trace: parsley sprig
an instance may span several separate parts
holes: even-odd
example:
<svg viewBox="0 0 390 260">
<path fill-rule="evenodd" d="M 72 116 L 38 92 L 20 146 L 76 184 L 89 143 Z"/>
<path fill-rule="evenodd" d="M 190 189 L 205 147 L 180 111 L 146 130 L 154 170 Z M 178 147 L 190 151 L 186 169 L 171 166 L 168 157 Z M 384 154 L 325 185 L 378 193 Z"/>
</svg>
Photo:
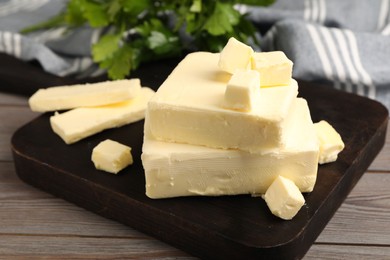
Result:
<svg viewBox="0 0 390 260">
<path fill-rule="evenodd" d="M 242 4 L 264 6 L 271 4 L 275 0 L 161 0 L 157 1 L 147 0 L 70 0 L 65 10 L 56 16 L 45 22 L 25 29 L 25 33 L 35 30 L 63 26 L 73 28 L 88 25 L 94 28 L 103 28 L 107 31 L 92 47 L 92 58 L 101 68 L 106 69 L 110 79 L 121 79 L 127 76 L 143 62 L 170 57 L 180 56 L 184 52 L 196 50 L 220 51 L 230 37 L 234 37 L 241 41 L 246 42 L 251 39 L 256 44 L 255 28 L 245 15 L 241 14 L 233 7 L 237 4 Z"/>
</svg>

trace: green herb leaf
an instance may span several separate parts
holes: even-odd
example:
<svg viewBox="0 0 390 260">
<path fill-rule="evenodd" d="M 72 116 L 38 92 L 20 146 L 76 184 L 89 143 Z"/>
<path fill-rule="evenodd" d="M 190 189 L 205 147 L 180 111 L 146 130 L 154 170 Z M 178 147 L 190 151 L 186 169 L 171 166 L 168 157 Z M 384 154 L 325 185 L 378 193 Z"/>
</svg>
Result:
<svg viewBox="0 0 390 260">
<path fill-rule="evenodd" d="M 255 6 L 267 6 L 272 4 L 276 1 L 274 0 L 240 0 L 239 2 L 242 4 L 250 5 Z"/>
<path fill-rule="evenodd" d="M 88 25 L 95 28 L 99 28 L 108 33 L 102 36 L 97 43 L 92 46 L 92 56 L 94 61 L 99 64 L 101 68 L 107 69 L 108 76 L 113 79 L 123 78 L 127 76 L 143 62 L 174 56 L 180 56 L 183 50 L 187 51 L 200 50 L 217 52 L 221 50 L 229 38 L 233 36 L 242 41 L 247 42 L 250 38 L 255 40 L 255 28 L 245 15 L 241 15 L 235 8 L 235 4 L 243 4 L 261 6 L 272 4 L 275 0 L 128 0 L 69 0 L 65 11 L 45 22 L 25 29 L 23 32 L 28 32 L 62 26 L 71 28 Z M 187 33 L 186 37 L 182 37 L 182 33 Z"/>
<path fill-rule="evenodd" d="M 82 8 L 84 17 L 86 18 L 91 26 L 92 27 L 103 27 L 108 26 L 110 22 L 109 15 L 106 9 L 106 5 L 104 4 L 93 1 L 83 0 L 85 1 L 80 1 L 80 7 Z"/>
<path fill-rule="evenodd" d="M 72 0 L 68 2 L 67 8 L 65 14 L 65 22 L 72 26 L 80 26 L 84 24 L 87 20 L 84 17 L 82 9 L 82 2 L 85 0 Z"/>
<path fill-rule="evenodd" d="M 205 30 L 212 35 L 216 36 L 233 32 L 233 27 L 239 23 L 239 19 L 240 15 L 239 12 L 234 9 L 233 6 L 227 3 L 223 3 L 217 2 L 215 6 L 215 9 L 213 13 L 207 21 L 204 26 Z"/>
<path fill-rule="evenodd" d="M 150 35 L 147 39 L 147 43 L 149 48 L 155 53 L 159 55 L 166 55 L 170 56 L 171 53 L 177 53 L 178 48 L 180 51 L 179 38 L 175 36 L 171 36 L 158 31 L 152 31 Z"/>
<path fill-rule="evenodd" d="M 108 75 L 111 79 L 121 79 L 125 78 L 131 70 L 132 68 L 132 59 L 133 57 L 131 45 L 125 44 L 124 45 L 120 47 L 113 53 L 112 57 L 106 59 L 100 63 L 100 67 L 104 69 L 107 69 Z"/>
<path fill-rule="evenodd" d="M 120 45 L 121 34 L 107 34 L 103 36 L 102 36 L 98 42 L 92 46 L 92 50 L 93 58 L 95 62 L 101 62 L 107 59 L 111 58 L 118 49 Z"/>
<path fill-rule="evenodd" d="M 202 9 L 202 0 L 193 0 L 193 2 L 190 8 L 190 10 L 191 12 L 200 13 Z"/>
</svg>

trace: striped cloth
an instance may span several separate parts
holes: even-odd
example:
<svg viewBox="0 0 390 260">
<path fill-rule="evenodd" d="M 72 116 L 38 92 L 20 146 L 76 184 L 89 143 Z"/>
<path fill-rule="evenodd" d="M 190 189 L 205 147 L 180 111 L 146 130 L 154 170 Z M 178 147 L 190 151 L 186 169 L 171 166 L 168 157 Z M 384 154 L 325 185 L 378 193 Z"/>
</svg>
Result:
<svg viewBox="0 0 390 260">
<path fill-rule="evenodd" d="M 66 6 L 67 0 L 0 0 L 0 52 L 6 53 L 24 61 L 29 61 L 36 60 L 40 63 L 44 70 L 58 76 L 73 76 L 79 78 L 84 78 L 98 76 L 104 73 L 93 61 L 91 57 L 91 45 L 96 42 L 101 33 L 101 30 L 84 27 L 73 30 L 69 33 L 65 33 L 66 28 L 59 28 L 43 31 L 31 33 L 27 35 L 22 35 L 18 32 L 24 28 L 47 20 L 51 17 L 57 14 Z"/>
<path fill-rule="evenodd" d="M 390 109 L 390 0 L 276 0 L 274 5 L 264 8 L 238 5 L 237 9 L 244 13 L 248 13 L 248 17 L 260 28 L 269 28 L 261 37 L 261 51 L 283 50 L 294 63 L 293 77 L 299 79 L 330 84 L 336 88 L 378 100 Z M 101 31 L 87 27 L 78 28 L 64 35 L 65 28 L 54 29 L 32 33 L 26 36 L 18 33 L 20 29 L 47 19 L 57 13 L 65 7 L 67 0 L 0 0 L 0 51 L 16 57 L 25 61 L 37 60 L 47 72 L 60 76 L 70 76 L 80 78 L 99 76 L 104 73 L 91 59 L 91 46 L 101 36 Z"/>
<path fill-rule="evenodd" d="M 282 50 L 294 63 L 293 77 L 300 79 L 329 84 L 339 89 L 378 100 L 390 110 L 390 0 L 293 0 L 278 0 L 272 6 L 265 8 L 253 8 L 241 6 L 240 11 L 249 13 L 249 17 L 258 25 L 269 24 L 270 28 L 261 40 L 261 49 L 265 51 Z"/>
</svg>

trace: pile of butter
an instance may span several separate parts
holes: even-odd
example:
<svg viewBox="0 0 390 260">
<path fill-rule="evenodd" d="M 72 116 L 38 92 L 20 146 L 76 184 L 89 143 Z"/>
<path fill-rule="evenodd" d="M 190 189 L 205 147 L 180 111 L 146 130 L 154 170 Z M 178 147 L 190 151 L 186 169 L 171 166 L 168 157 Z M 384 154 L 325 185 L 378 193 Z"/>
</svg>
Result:
<svg viewBox="0 0 390 260">
<path fill-rule="evenodd" d="M 293 64 L 283 52 L 254 52 L 250 46 L 231 38 L 221 53 L 195 52 L 186 56 L 168 77 L 148 103 L 145 116 L 144 140 L 141 158 L 145 172 L 146 193 L 149 198 L 163 198 L 200 195 L 207 196 L 250 194 L 263 197 L 272 213 L 283 219 L 292 219 L 305 203 L 302 193 L 313 191 L 317 176 L 318 164 L 336 160 L 338 154 L 344 147 L 341 137 L 334 128 L 324 121 L 319 124 L 313 124 L 306 99 L 298 98 L 298 84 L 292 77 Z"/>
<path fill-rule="evenodd" d="M 53 131 L 67 144 L 72 144 L 85 138 L 107 129 L 119 127 L 144 119 L 146 107 L 148 102 L 155 92 L 151 89 L 147 87 L 142 87 L 140 79 L 131 79 L 64 86 L 58 86 L 40 89 L 33 94 L 29 99 L 29 105 L 32 111 L 39 112 L 54 112 L 54 115 L 50 116 L 50 124 Z M 134 162 L 131 153 L 131 147 L 126 146 L 113 140 L 107 139 L 98 144 L 93 150 L 91 155 L 91 159 L 97 169 L 115 174 Z"/>
</svg>

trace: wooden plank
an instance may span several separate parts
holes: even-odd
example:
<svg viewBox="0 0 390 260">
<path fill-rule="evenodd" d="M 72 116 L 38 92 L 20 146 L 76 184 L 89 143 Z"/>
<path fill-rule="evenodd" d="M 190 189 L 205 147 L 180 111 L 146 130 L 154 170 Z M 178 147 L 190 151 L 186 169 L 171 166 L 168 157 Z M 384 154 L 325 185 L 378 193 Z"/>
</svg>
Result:
<svg viewBox="0 0 390 260">
<path fill-rule="evenodd" d="M 12 162 L 0 162 L 0 203 L 1 207 L 0 214 L 1 223 L 0 228 L 0 234 L 10 234 L 39 235 L 72 236 L 100 236 L 121 237 L 137 238 L 146 239 L 146 235 L 120 223 L 101 217 L 75 205 L 33 187 L 21 181 L 15 173 L 14 166 Z"/>
<path fill-rule="evenodd" d="M 369 168 L 370 171 L 390 171 L 390 128 L 388 125 L 387 129 L 387 133 L 386 140 L 384 147 L 380 153 L 378 155 Z"/>
<path fill-rule="evenodd" d="M 40 115 L 40 114 L 32 112 L 28 107 L 24 106 L 7 106 L 0 109 L 0 161 L 12 161 L 12 156 L 10 148 L 10 143 L 11 137 L 16 130 L 22 126 L 36 117 Z"/>
<path fill-rule="evenodd" d="M 0 178 L 0 200 L 2 207 L 0 214 L 2 221 L 0 228 L 0 233 L 48 234 L 55 235 L 73 235 L 104 236 L 108 234 L 112 236 L 145 237 L 147 236 L 114 221 L 108 220 L 60 199 L 54 197 L 20 181 L 2 174 Z M 372 173 L 365 174 L 355 187 L 316 241 L 316 243 L 346 243 L 367 244 L 390 245 L 390 212 L 390 193 L 388 186 L 390 179 L 390 174 L 382 174 Z M 2 163 L 6 170 L 12 175 L 11 164 Z M 29 216 L 28 220 L 24 219 L 27 214 Z M 361 227 L 370 227 L 368 230 Z"/>
<path fill-rule="evenodd" d="M 12 105 L 13 106 L 28 106 L 28 98 L 24 96 L 14 94 L 4 93 L 0 92 L 0 106 Z"/>
<path fill-rule="evenodd" d="M 0 162 L 0 184 L 20 183 L 22 183 L 20 179 L 21 178 L 18 178 L 15 172 L 15 167 L 13 162 Z"/>
<path fill-rule="evenodd" d="M 390 191 L 389 187 L 390 179 L 390 174 L 382 173 L 370 173 L 363 176 L 323 231 L 316 241 L 320 243 L 337 243 L 342 244 L 348 241 L 348 243 L 385 245 L 390 246 Z"/>
<path fill-rule="evenodd" d="M 327 259 L 331 260 L 336 259 L 340 260 L 363 259 L 389 259 L 390 255 L 390 247 L 386 247 L 371 245 L 347 245 L 325 244 L 315 244 L 305 256 L 302 260 L 310 260 Z"/>
<path fill-rule="evenodd" d="M 21 258 L 36 259 L 40 258 L 51 259 L 144 259 L 174 259 L 185 260 L 196 259 L 183 252 L 158 241 L 149 239 L 140 239 L 109 237 L 104 238 L 83 236 L 40 236 L 0 235 L 0 254 L 2 259 L 10 259 Z"/>
</svg>

